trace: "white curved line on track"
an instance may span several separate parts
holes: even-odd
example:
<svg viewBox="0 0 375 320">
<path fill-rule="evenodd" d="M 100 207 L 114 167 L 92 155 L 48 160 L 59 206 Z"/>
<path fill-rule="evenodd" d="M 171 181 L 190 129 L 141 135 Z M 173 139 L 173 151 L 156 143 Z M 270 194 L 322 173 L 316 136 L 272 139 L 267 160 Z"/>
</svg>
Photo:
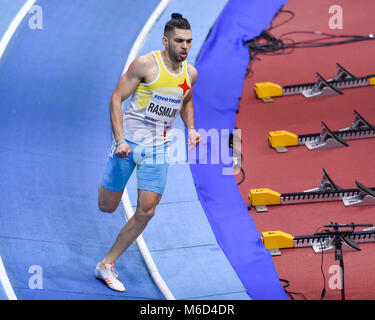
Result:
<svg viewBox="0 0 375 320">
<path fill-rule="evenodd" d="M 0 61 L 9 43 L 16 31 L 18 27 L 24 18 L 36 1 L 37 0 L 29 0 L 25 2 L 25 3 L 13 19 L 0 41 Z M 17 300 L 17 297 L 15 293 L 7 275 L 5 267 L 2 260 L 0 255 L 0 281 L 9 300 Z"/>
<path fill-rule="evenodd" d="M 30 9 L 34 4 L 37 0 L 29 0 L 25 2 L 25 3 L 14 18 L 6 31 L 0 41 L 0 58 L 1 60 L 2 56 L 6 49 L 10 41 L 17 29 L 20 24 Z"/>
</svg>

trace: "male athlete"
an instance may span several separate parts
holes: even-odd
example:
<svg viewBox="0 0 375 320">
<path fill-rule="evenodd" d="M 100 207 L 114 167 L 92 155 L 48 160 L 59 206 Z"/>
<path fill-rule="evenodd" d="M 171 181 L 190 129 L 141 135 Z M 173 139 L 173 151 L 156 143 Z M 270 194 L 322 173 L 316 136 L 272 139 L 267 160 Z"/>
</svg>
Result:
<svg viewBox="0 0 375 320">
<path fill-rule="evenodd" d="M 193 149 L 200 143 L 201 137 L 195 130 L 192 94 L 192 88 L 197 78 L 197 71 L 193 66 L 187 63 L 186 59 L 192 43 L 192 35 L 189 22 L 178 13 L 174 13 L 171 20 L 165 25 L 164 34 L 162 41 L 165 49 L 148 53 L 135 59 L 121 78 L 112 96 L 110 103 L 110 113 L 114 142 L 104 170 L 102 180 L 99 186 L 98 203 L 101 211 L 111 213 L 115 211 L 120 203 L 123 191 L 133 170 L 137 165 L 138 195 L 136 212 L 120 231 L 111 249 L 101 262 L 96 267 L 95 276 L 106 283 L 111 289 L 123 292 L 126 288 L 117 278 L 117 273 L 114 267 L 114 263 L 142 232 L 154 214 L 156 207 L 160 201 L 165 187 L 168 166 L 167 159 L 172 125 L 179 112 L 188 132 L 188 142 Z M 127 98 L 132 95 L 129 109 L 123 115 L 122 108 L 122 102 Z"/>
</svg>

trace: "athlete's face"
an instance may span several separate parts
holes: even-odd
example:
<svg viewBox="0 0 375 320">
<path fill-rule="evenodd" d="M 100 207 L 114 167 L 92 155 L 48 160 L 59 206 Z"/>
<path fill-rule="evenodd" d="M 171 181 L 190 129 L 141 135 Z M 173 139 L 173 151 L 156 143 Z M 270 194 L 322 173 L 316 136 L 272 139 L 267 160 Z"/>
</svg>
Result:
<svg viewBox="0 0 375 320">
<path fill-rule="evenodd" d="M 186 30 L 182 29 L 174 28 L 170 36 L 168 37 L 163 36 L 163 42 L 168 52 L 170 58 L 175 62 L 181 62 L 185 60 L 191 47 L 192 41 L 192 35 L 191 30 Z"/>
</svg>

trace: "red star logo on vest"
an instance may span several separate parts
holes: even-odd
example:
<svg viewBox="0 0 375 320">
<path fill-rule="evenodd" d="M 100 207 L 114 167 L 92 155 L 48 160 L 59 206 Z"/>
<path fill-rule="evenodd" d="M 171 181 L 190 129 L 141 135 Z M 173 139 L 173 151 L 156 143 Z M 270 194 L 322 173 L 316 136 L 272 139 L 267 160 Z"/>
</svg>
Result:
<svg viewBox="0 0 375 320">
<path fill-rule="evenodd" d="M 186 77 L 183 84 L 179 84 L 178 86 L 183 89 L 183 95 L 185 95 L 186 91 L 188 91 L 190 88 L 188 84 L 187 85 Z"/>
</svg>

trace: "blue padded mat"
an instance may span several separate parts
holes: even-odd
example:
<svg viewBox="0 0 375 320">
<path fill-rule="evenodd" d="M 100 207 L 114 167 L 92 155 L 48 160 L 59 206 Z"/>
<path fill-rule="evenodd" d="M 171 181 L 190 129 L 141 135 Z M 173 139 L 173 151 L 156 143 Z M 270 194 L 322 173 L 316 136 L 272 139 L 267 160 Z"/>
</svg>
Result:
<svg viewBox="0 0 375 320">
<path fill-rule="evenodd" d="M 196 127 L 208 130 L 212 128 L 221 129 L 234 129 L 237 106 L 242 93 L 244 76 L 249 62 L 249 50 L 244 42 L 259 35 L 261 31 L 267 27 L 276 13 L 287 0 L 280 0 L 265 1 L 257 0 L 246 1 L 238 0 L 230 0 L 222 12 L 203 47 L 197 60 L 196 66 L 199 71 L 199 76 L 194 92 Z M 218 242 L 236 271 L 251 298 L 256 299 L 288 299 L 280 283 L 270 255 L 264 247 L 257 230 L 238 189 L 237 183 L 233 175 L 223 175 L 224 162 L 219 164 L 191 164 L 191 168 L 197 189 L 198 195 Z M 208 146 L 214 145 L 208 140 Z"/>
</svg>

